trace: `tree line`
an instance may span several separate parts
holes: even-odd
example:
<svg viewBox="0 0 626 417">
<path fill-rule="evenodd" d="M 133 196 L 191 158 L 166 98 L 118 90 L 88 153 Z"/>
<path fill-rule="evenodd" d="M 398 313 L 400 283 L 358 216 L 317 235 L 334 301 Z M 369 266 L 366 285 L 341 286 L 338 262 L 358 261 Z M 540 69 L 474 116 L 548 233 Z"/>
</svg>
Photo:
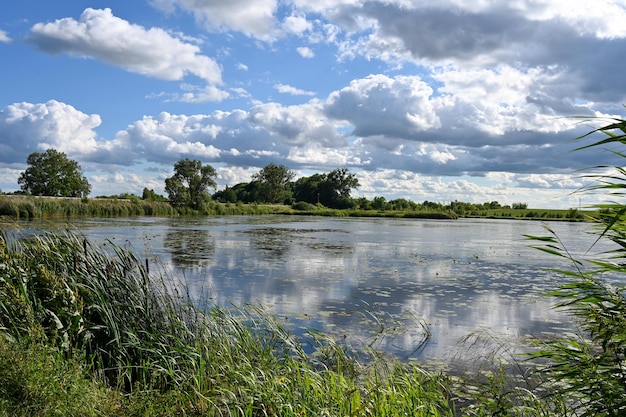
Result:
<svg viewBox="0 0 626 417">
<path fill-rule="evenodd" d="M 140 199 L 152 201 L 166 201 L 175 207 L 185 207 L 195 210 L 201 210 L 203 206 L 213 201 L 224 203 L 236 203 L 281 204 L 292 205 L 297 208 L 308 209 L 319 206 L 336 209 L 387 210 L 415 211 L 420 210 L 443 211 L 451 211 L 460 215 L 482 210 L 506 208 L 527 209 L 526 203 L 515 203 L 511 206 L 503 206 L 496 201 L 477 204 L 454 201 L 448 204 L 426 201 L 418 203 L 402 198 L 388 201 L 385 197 L 378 196 L 370 200 L 363 197 L 354 199 L 350 194 L 360 186 L 358 178 L 346 168 L 338 168 L 326 173 L 318 173 L 295 180 L 295 172 L 285 166 L 271 163 L 252 176 L 251 181 L 229 186 L 222 190 L 216 192 L 216 183 L 217 171 L 210 165 L 204 164 L 200 161 L 187 158 L 175 162 L 173 175 L 165 179 L 166 198 L 145 187 Z M 28 168 L 19 176 L 20 194 L 61 197 L 87 197 L 91 191 L 91 186 L 83 174 L 80 165 L 55 149 L 49 149 L 44 152 L 34 152 L 27 157 Z M 115 198 L 139 198 L 133 194 L 119 194 Z"/>
</svg>

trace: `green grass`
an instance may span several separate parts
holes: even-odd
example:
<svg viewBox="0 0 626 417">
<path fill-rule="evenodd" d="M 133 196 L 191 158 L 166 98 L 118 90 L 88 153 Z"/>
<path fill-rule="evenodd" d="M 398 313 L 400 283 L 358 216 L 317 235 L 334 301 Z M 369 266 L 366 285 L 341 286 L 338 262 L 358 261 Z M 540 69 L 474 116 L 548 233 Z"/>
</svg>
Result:
<svg viewBox="0 0 626 417">
<path fill-rule="evenodd" d="M 487 341 L 492 347 L 472 361 L 471 372 L 449 376 L 413 363 L 404 363 L 365 346 L 357 352 L 336 342 L 330 335 L 309 334 L 306 339 L 293 337 L 271 313 L 258 306 L 223 309 L 192 298 L 185 285 L 150 262 L 112 244 L 96 248 L 79 235 L 51 233 L 10 243 L 0 234 L 0 416 L 294 416 L 626 416 L 626 287 L 606 284 L 604 276 L 626 277 L 626 205 L 618 202 L 596 207 L 597 238 L 611 240 L 617 249 L 600 258 L 574 259 L 550 228 L 547 236 L 528 236 L 537 249 L 570 262 L 571 268 L 554 271 L 569 280 L 548 294 L 557 300 L 556 307 L 565 310 L 578 325 L 578 332 L 531 342 L 525 355 L 512 354 L 507 340 L 487 334 L 467 335 L 472 342 L 464 352 L 472 357 L 470 347 Z M 609 174 L 604 166 L 586 177 L 594 181 L 588 190 L 606 192 L 619 201 L 626 188 L 626 169 L 617 167 Z M 607 138 L 581 148 L 626 142 L 626 121 L 617 119 L 593 133 L 604 133 Z M 247 209 L 239 205 L 215 205 L 206 210 L 230 210 L 234 214 Z M 40 213 L 26 201 L 17 205 L 17 212 Z M 15 200 L 1 199 L 2 210 L 11 211 Z M 252 210 L 290 210 L 284 207 L 258 207 Z M 578 212 L 569 210 L 570 219 L 576 219 Z"/>
<path fill-rule="evenodd" d="M 424 207 L 414 210 L 333 209 L 301 202 L 292 205 L 227 203 L 211 202 L 205 205 L 199 210 L 182 207 L 174 208 L 167 202 L 142 200 L 138 198 L 124 199 L 112 199 L 44 198 L 28 196 L 0 196 L 0 217 L 4 216 L 19 220 L 26 220 L 56 218 L 97 217 L 158 216 L 216 216 L 239 215 L 266 215 L 270 214 L 323 216 L 330 217 L 373 217 L 439 219 L 455 219 L 459 217 L 532 220 L 571 221 L 587 221 L 599 212 L 592 210 L 521 209 L 502 208 L 474 210 L 458 214 L 447 210 Z"/>
<path fill-rule="evenodd" d="M 28 220 L 50 218 L 95 217 L 122 217 L 146 215 L 163 216 L 177 215 L 177 211 L 166 202 L 147 201 L 143 200 L 93 199 L 16 196 L 6 196 L 0 196 L 0 217 L 4 216 L 19 220 Z"/>
<path fill-rule="evenodd" d="M 538 220 L 555 221 L 589 221 L 598 215 L 597 210 L 584 210 L 570 209 L 566 210 L 554 209 L 522 209 L 500 208 L 498 209 L 493 209 L 477 210 L 466 213 L 461 217 L 470 217 L 500 219 Z"/>
<path fill-rule="evenodd" d="M 328 336 L 310 334 L 305 344 L 287 332 L 269 312 L 255 306 L 227 309 L 211 306 L 199 309 L 187 293 L 184 285 L 155 268 L 151 271 L 131 253 L 109 244 L 102 248 L 96 248 L 79 236 L 71 234 L 48 234 L 12 244 L 0 239 L 0 323 L 3 339 L 0 349 L 0 360 L 5 364 L 17 362 L 17 367 L 3 366 L 5 384 L 0 392 L 0 415 L 171 415 L 301 416 L 306 415 L 356 416 L 399 415 L 452 415 L 446 376 L 385 359 L 376 352 L 369 352 L 370 361 L 363 363 Z"/>
</svg>

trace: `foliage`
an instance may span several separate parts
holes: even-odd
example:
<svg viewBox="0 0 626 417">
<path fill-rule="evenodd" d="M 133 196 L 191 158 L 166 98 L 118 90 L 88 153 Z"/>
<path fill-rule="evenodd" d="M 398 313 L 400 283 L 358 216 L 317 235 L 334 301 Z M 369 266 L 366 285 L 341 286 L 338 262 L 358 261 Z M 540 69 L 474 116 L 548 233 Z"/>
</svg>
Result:
<svg viewBox="0 0 626 417">
<path fill-rule="evenodd" d="M 28 168 L 19 176 L 18 181 L 22 190 L 34 195 L 45 196 L 68 197 L 85 197 L 90 193 L 91 187 L 87 180 L 82 174 L 81 168 L 76 161 L 68 159 L 65 153 L 59 152 L 54 149 L 48 149 L 45 153 L 35 152 L 30 154 L 27 159 Z"/>
<path fill-rule="evenodd" d="M 174 163 L 174 174 L 165 180 L 165 190 L 169 196 L 169 201 L 175 206 L 186 206 L 198 211 L 206 202 L 210 201 L 210 195 L 206 189 L 216 187 L 215 177 L 218 175 L 212 166 L 208 165 L 203 166 L 199 160 L 191 160 L 187 158 Z"/>
<path fill-rule="evenodd" d="M 122 217 L 143 215 L 156 216 L 170 216 L 178 213 L 168 202 L 146 201 L 135 199 L 131 200 L 109 199 L 48 198 L 44 198 L 28 196 L 0 196 L 0 216 L 7 216 L 19 220 L 27 220 L 49 218 L 98 217 Z"/>
<path fill-rule="evenodd" d="M 87 378 L 83 358 L 66 357 L 55 350 L 42 344 L 21 342 L 12 343 L 0 338 L 0 415 L 14 417 L 59 416 L 87 416 L 114 415 L 115 402 L 113 397 L 108 395 L 104 386 L 93 380 Z"/>
<path fill-rule="evenodd" d="M 294 172 L 283 165 L 278 165 L 270 163 L 253 176 L 253 180 L 260 182 L 260 198 L 257 202 L 264 203 L 284 203 L 290 201 L 292 193 L 290 183 L 294 176 Z"/>
<path fill-rule="evenodd" d="M 359 184 L 355 174 L 349 173 L 345 167 L 340 169 L 336 169 L 327 174 L 315 174 L 309 177 L 304 177 L 297 180 L 294 185 L 294 199 L 297 201 L 302 201 L 314 204 L 321 204 L 326 207 L 340 209 L 351 208 L 355 205 L 350 196 L 352 190 L 358 188 Z"/>
<path fill-rule="evenodd" d="M 141 200 L 154 201 L 164 202 L 168 201 L 167 198 L 154 192 L 154 190 L 153 189 L 149 189 L 146 187 L 143 188 Z"/>
<path fill-rule="evenodd" d="M 0 400 L 0 413 L 7 415 L 134 415 L 253 416 L 353 415 L 366 416 L 451 416 L 446 378 L 439 373 L 431 374 L 414 365 L 402 365 L 372 353 L 369 365 L 360 363 L 330 337 L 315 334 L 304 344 L 288 333 L 274 317 L 261 308 L 252 306 L 228 309 L 208 306 L 201 309 L 185 284 L 163 274 L 153 263 L 144 263 L 129 252 L 110 244 L 98 249 L 75 234 L 46 234 L 9 244 L 6 239 L 0 239 L 0 263 L 3 273 L 0 289 L 0 366 Z"/>
<path fill-rule="evenodd" d="M 578 416 L 621 416 L 626 414 L 626 287 L 611 285 L 602 279 L 606 276 L 626 277 L 626 221 L 626 205 L 616 202 L 600 205 L 601 215 L 596 219 L 598 223 L 597 239 L 608 239 L 616 245 L 616 249 L 599 257 L 583 260 L 573 257 L 549 228 L 550 236 L 528 236 L 537 242 L 535 247 L 550 254 L 568 260 L 572 266 L 569 270 L 563 269 L 556 270 L 571 280 L 550 294 L 558 300 L 557 307 L 566 310 L 576 320 L 580 333 L 541 342 L 540 349 L 531 356 L 542 360 L 540 369 L 553 394 L 565 398 L 569 412 Z M 584 176 L 593 181 L 586 191 L 605 191 L 616 197 L 622 197 L 626 188 L 626 170 L 621 167 L 614 167 L 611 173 L 605 166 L 598 166 Z M 578 139 L 585 138 L 594 133 L 603 133 L 605 138 L 578 149 L 584 149 L 612 144 L 622 145 L 626 139 L 626 120 L 612 119 L 609 123 Z M 625 155 L 615 151 L 610 151 L 621 156 Z"/>
</svg>

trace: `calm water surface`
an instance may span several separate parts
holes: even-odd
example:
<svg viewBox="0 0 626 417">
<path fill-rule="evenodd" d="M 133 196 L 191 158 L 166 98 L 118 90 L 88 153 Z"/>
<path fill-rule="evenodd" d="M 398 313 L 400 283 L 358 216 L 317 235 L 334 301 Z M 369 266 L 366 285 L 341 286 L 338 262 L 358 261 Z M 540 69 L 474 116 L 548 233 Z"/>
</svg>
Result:
<svg viewBox="0 0 626 417">
<path fill-rule="evenodd" d="M 523 234 L 546 235 L 542 222 L 464 219 L 453 221 L 262 216 L 193 219 L 147 218 L 74 220 L 70 227 L 79 230 L 95 243 L 103 243 L 108 239 L 149 259 L 173 276 L 184 277 L 192 294 L 199 299 L 209 299 L 220 305 L 261 304 L 268 307 L 296 333 L 310 328 L 326 331 L 352 342 L 371 344 L 406 358 L 435 359 L 444 358 L 460 347 L 459 340 L 474 331 L 484 329 L 513 337 L 539 336 L 562 331 L 570 326 L 563 314 L 552 309 L 553 300 L 543 296 L 563 278 L 543 268 L 567 266 L 556 258 L 530 248 Z M 576 256 L 584 254 L 593 243 L 589 223 L 548 223 Z M 31 223 L 21 224 L 29 229 L 64 227 L 61 223 Z M 596 246 L 592 254 L 608 248 Z"/>
</svg>

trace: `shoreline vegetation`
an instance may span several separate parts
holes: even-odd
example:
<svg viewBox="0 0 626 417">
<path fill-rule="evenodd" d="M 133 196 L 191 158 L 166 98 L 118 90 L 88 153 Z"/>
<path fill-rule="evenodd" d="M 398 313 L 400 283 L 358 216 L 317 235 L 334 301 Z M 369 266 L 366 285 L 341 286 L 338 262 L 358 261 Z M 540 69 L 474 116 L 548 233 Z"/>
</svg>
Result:
<svg viewBox="0 0 626 417">
<path fill-rule="evenodd" d="M 343 339 L 312 331 L 299 338 L 289 333 L 272 313 L 260 306 L 216 307 L 207 299 L 194 299 L 182 277 L 172 277 L 168 268 L 149 265 L 119 246 L 96 247 L 76 233 L 49 233 L 10 241 L 0 232 L 0 417 L 95 416 L 195 416 L 288 417 L 511 416 L 569 417 L 622 416 L 626 414 L 626 286 L 606 284 L 605 276 L 626 277 L 626 205 L 611 202 L 584 214 L 597 223 L 593 233 L 616 244 L 616 249 L 607 254 L 585 254 L 590 258 L 574 258 L 548 225 L 545 236 L 526 236 L 533 247 L 569 264 L 553 271 L 558 279 L 549 295 L 577 326 L 577 331 L 540 340 L 510 340 L 486 331 L 468 335 L 465 341 L 471 362 L 464 372 L 451 372 L 451 364 L 426 364 L 402 361 L 363 342 L 363 346 L 348 346 Z M 0 214 L 22 220 L 59 216 L 207 215 L 327 212 L 321 207 L 208 204 L 198 212 L 175 210 L 167 204 L 132 201 L 65 200 L 1 197 Z M 619 201 L 626 188 L 626 169 L 616 166 L 611 173 L 602 165 L 585 177 L 593 181 L 584 191 L 602 191 Z M 610 119 L 608 124 L 587 134 L 602 134 L 602 139 L 580 148 L 626 144 L 626 120 Z M 509 209 L 492 206 L 487 214 L 451 209 L 456 216 L 506 217 Z M 524 218 L 564 219 L 551 210 L 529 216 L 526 208 L 518 207 Z M 380 332 L 397 331 L 380 320 Z M 571 220 L 580 220 L 578 210 L 569 210 Z M 515 354 L 513 347 L 523 347 L 525 353 Z"/>
<path fill-rule="evenodd" d="M 345 217 L 376 217 L 440 219 L 476 218 L 562 221 L 590 221 L 597 216 L 597 211 L 572 209 L 565 210 L 557 209 L 540 209 L 501 207 L 498 205 L 492 208 L 477 208 L 472 204 L 454 202 L 451 206 L 415 204 L 411 208 L 399 209 L 336 209 L 300 202 L 289 205 L 276 204 L 238 203 L 223 203 L 215 201 L 204 205 L 201 210 L 192 210 L 186 207 L 174 207 L 166 201 L 153 201 L 136 198 L 71 198 L 24 196 L 20 195 L 0 195 L 0 216 L 15 220 L 36 220 L 58 218 L 158 216 L 163 217 L 186 216 L 258 215 L 276 214 L 287 215 L 303 215 Z"/>
</svg>

